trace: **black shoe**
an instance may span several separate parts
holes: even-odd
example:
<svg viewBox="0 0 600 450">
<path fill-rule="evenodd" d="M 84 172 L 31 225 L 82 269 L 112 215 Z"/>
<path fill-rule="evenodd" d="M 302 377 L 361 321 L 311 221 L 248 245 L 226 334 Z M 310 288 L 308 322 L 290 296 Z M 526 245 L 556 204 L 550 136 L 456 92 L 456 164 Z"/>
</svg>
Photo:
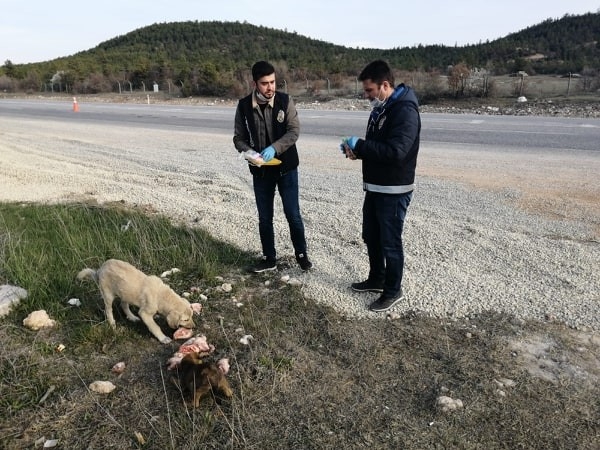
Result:
<svg viewBox="0 0 600 450">
<path fill-rule="evenodd" d="M 405 299 L 401 289 L 397 296 L 390 297 L 382 295 L 376 300 L 370 304 L 369 309 L 374 312 L 384 312 L 390 309 L 399 302 Z"/>
<path fill-rule="evenodd" d="M 358 292 L 370 292 L 383 293 L 383 283 L 374 283 L 369 280 L 365 281 L 351 284 L 351 290 Z"/>
<path fill-rule="evenodd" d="M 297 255 L 296 256 L 296 260 L 303 271 L 307 271 L 313 267 L 313 265 L 310 261 L 305 253 L 301 253 Z"/>
<path fill-rule="evenodd" d="M 263 257 L 254 267 L 252 267 L 251 271 L 255 273 L 261 273 L 267 271 L 275 270 L 277 269 L 277 265 L 275 260 L 266 258 L 267 257 Z"/>
</svg>

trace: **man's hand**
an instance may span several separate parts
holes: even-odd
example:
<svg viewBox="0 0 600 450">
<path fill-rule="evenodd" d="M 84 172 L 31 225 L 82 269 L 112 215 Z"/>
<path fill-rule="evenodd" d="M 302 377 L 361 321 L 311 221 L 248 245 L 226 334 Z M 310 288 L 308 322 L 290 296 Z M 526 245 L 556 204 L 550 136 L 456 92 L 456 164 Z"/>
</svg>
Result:
<svg viewBox="0 0 600 450">
<path fill-rule="evenodd" d="M 355 136 L 352 136 L 348 138 L 347 137 L 346 142 L 347 146 L 353 151 L 359 138 Z"/>
<path fill-rule="evenodd" d="M 356 160 L 357 158 L 357 157 L 347 144 L 345 150 L 346 157 L 352 160 Z"/>
<path fill-rule="evenodd" d="M 340 145 L 340 150 L 344 153 L 346 157 L 353 160 L 358 159 L 353 151 L 355 146 L 358 139 L 355 135 L 351 137 L 342 139 L 342 143 Z"/>
<path fill-rule="evenodd" d="M 273 159 L 276 153 L 276 152 L 273 146 L 270 146 L 266 148 L 261 152 L 261 156 L 264 162 L 268 162 Z"/>
</svg>

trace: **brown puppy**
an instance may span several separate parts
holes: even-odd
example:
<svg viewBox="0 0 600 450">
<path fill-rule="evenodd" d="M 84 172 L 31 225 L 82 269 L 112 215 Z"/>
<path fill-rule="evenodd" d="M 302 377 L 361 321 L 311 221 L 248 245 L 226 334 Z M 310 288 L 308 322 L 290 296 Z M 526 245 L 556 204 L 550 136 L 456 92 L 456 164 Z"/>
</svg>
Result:
<svg viewBox="0 0 600 450">
<path fill-rule="evenodd" d="M 81 270 L 76 277 L 80 280 L 91 278 L 97 282 L 105 304 L 105 312 L 107 320 L 112 327 L 116 327 L 113 315 L 112 305 L 115 298 L 119 298 L 122 309 L 128 319 L 135 322 L 141 320 L 145 323 L 149 330 L 162 344 L 169 344 L 172 340 L 164 334 L 154 320 L 153 316 L 158 313 L 165 318 L 169 326 L 174 329 L 181 327 L 190 328 L 194 327 L 192 307 L 189 302 L 178 295 L 157 276 L 148 276 L 127 262 L 111 259 L 105 262 L 97 271 L 89 268 Z M 133 314 L 130 309 L 130 305 L 137 306 L 139 317 Z"/>
<path fill-rule="evenodd" d="M 220 394 L 228 398 L 232 397 L 233 393 L 231 388 L 223 372 L 218 368 L 216 363 L 212 362 L 203 362 L 198 353 L 188 353 L 183 358 L 178 368 L 179 376 L 179 385 L 191 393 L 193 393 L 193 407 L 198 408 L 202 398 L 212 391 L 216 395 Z"/>
</svg>

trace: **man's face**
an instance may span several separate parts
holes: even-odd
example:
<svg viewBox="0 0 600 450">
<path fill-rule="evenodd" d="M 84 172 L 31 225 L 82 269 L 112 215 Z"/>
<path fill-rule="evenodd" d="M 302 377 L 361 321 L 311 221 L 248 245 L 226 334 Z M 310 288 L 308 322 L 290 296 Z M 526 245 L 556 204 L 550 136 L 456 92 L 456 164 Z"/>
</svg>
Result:
<svg viewBox="0 0 600 450">
<path fill-rule="evenodd" d="M 365 79 L 367 80 L 363 80 L 363 87 L 364 95 L 369 101 L 375 98 L 379 98 L 380 100 L 384 100 L 388 97 L 389 83 L 385 80 L 381 85 L 374 82 L 370 79 Z"/>
<path fill-rule="evenodd" d="M 274 96 L 276 90 L 276 86 L 275 73 L 268 75 L 262 77 L 255 82 L 255 86 L 258 92 L 264 96 L 265 98 L 270 99 Z"/>
</svg>

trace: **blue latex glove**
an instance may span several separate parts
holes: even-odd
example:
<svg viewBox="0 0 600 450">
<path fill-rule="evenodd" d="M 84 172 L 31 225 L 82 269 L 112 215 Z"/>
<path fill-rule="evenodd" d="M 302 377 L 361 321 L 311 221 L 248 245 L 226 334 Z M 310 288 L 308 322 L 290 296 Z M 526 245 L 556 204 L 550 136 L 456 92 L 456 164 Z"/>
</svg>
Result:
<svg viewBox="0 0 600 450">
<path fill-rule="evenodd" d="M 357 142 L 359 138 L 355 136 L 352 136 L 346 139 L 346 143 L 351 150 L 354 150 Z"/>
<path fill-rule="evenodd" d="M 264 162 L 268 162 L 273 159 L 276 153 L 276 152 L 273 146 L 270 146 L 266 148 L 261 152 L 262 160 L 263 158 Z"/>
</svg>

